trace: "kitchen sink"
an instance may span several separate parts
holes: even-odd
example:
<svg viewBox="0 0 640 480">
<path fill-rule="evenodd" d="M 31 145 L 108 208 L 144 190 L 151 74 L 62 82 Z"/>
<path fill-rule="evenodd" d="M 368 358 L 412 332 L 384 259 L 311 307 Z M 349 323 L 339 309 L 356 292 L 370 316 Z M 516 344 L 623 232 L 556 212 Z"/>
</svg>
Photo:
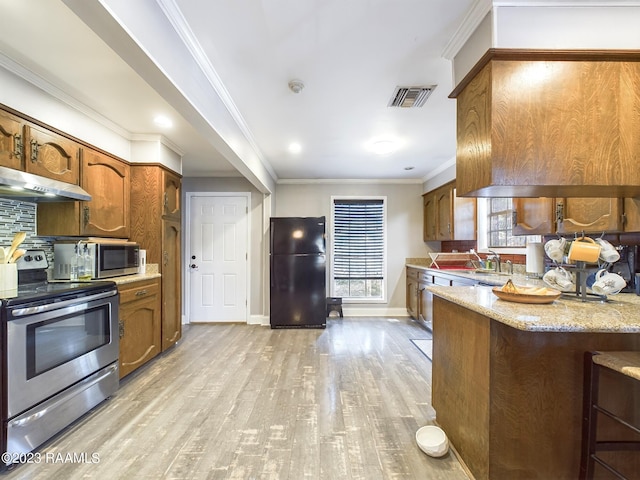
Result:
<svg viewBox="0 0 640 480">
<path fill-rule="evenodd" d="M 481 269 L 477 269 L 472 272 L 476 274 L 477 274 L 493 276 L 510 276 L 513 274 L 506 272 L 497 272 L 493 270 Z"/>
</svg>

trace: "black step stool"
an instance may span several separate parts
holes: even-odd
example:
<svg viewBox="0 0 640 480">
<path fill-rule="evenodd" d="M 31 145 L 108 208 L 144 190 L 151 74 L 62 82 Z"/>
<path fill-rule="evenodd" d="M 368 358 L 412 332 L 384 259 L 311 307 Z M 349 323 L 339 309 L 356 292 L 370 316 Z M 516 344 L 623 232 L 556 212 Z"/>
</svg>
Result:
<svg viewBox="0 0 640 480">
<path fill-rule="evenodd" d="M 343 318 L 342 303 L 342 297 L 327 297 L 326 301 L 327 305 L 327 317 L 329 317 L 331 312 L 334 311 L 338 313 L 341 318 Z"/>
</svg>

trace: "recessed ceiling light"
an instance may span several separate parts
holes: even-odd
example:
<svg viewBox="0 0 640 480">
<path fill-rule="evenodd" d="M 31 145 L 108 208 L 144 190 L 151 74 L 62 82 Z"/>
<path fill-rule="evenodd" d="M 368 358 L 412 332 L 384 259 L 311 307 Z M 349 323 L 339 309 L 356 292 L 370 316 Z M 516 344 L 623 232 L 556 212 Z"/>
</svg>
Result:
<svg viewBox="0 0 640 480">
<path fill-rule="evenodd" d="M 289 145 L 288 150 L 292 153 L 296 154 L 301 152 L 302 148 L 302 147 L 299 143 L 295 142 Z"/>
<path fill-rule="evenodd" d="M 389 139 L 382 139 L 370 142 L 368 146 L 369 150 L 378 155 L 384 155 L 389 154 L 395 151 L 400 147 L 397 141 Z"/>
<path fill-rule="evenodd" d="M 158 115 L 153 120 L 156 125 L 163 128 L 168 128 L 172 127 L 173 124 L 171 120 L 166 116 L 162 115 Z"/>
</svg>

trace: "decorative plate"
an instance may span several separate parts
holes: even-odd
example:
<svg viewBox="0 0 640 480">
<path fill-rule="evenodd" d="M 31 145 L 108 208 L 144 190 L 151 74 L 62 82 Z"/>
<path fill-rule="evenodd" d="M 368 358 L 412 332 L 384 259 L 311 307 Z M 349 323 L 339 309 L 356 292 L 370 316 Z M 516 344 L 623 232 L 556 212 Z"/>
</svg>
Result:
<svg viewBox="0 0 640 480">
<path fill-rule="evenodd" d="M 502 300 L 518 303 L 535 304 L 546 304 L 551 303 L 561 296 L 562 292 L 544 287 L 518 287 L 516 292 L 511 292 L 503 291 L 501 287 L 495 287 L 491 290 L 496 296 Z"/>
</svg>

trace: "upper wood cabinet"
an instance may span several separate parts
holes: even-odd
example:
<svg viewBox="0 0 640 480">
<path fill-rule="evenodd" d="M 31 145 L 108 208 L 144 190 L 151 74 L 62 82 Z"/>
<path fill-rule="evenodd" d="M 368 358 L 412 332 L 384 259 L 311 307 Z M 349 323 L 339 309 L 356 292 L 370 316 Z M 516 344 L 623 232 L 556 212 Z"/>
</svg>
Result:
<svg viewBox="0 0 640 480">
<path fill-rule="evenodd" d="M 87 235 L 120 238 L 128 238 L 130 234 L 130 165 L 92 149 L 85 148 L 83 152 L 81 186 L 92 196 L 92 200 L 87 202 L 60 202 L 40 204 L 37 210 L 37 229 L 39 235 L 64 235 L 83 236 Z"/>
<path fill-rule="evenodd" d="M 443 187 L 436 190 L 435 193 L 436 215 L 435 224 L 436 222 L 436 235 L 438 240 L 451 240 L 453 237 L 453 213 L 452 209 L 453 205 L 453 193 L 454 189 L 452 184 L 448 184 Z"/>
<path fill-rule="evenodd" d="M 565 198 L 563 199 L 556 199 L 556 214 L 557 218 L 556 233 L 562 233 L 600 232 L 609 231 L 623 231 L 623 200 L 618 198 Z"/>
<path fill-rule="evenodd" d="M 459 240 L 474 240 L 476 236 L 476 198 L 462 198 L 457 196 L 455 182 L 451 182 L 423 195 L 423 241 Z"/>
<path fill-rule="evenodd" d="M 166 170 L 162 170 L 164 190 L 163 191 L 163 216 L 174 218 L 181 218 L 181 177 Z"/>
<path fill-rule="evenodd" d="M 624 230 L 630 232 L 640 232 L 640 198 L 625 198 L 623 206 L 624 211 L 623 215 L 624 219 Z"/>
<path fill-rule="evenodd" d="M 515 221 L 513 225 L 513 235 L 542 235 L 555 232 L 554 199 L 542 197 L 540 198 L 513 198 L 513 209 L 515 213 Z"/>
<path fill-rule="evenodd" d="M 423 241 L 432 241 L 437 240 L 436 227 L 436 197 L 435 193 L 431 192 L 423 195 Z"/>
<path fill-rule="evenodd" d="M 23 130 L 24 122 L 23 120 L 7 112 L 0 110 L 0 165 L 18 170 L 24 170 L 24 134 Z"/>
<path fill-rule="evenodd" d="M 519 198 L 512 200 L 516 213 L 516 224 L 514 228 L 514 234 L 518 235 L 582 233 L 638 231 L 638 212 L 623 215 L 624 206 L 636 205 L 630 198 L 628 202 L 622 199 L 614 198 Z M 625 224 L 625 217 L 631 220 Z"/>
<path fill-rule="evenodd" d="M 589 52 L 527 51 L 491 49 L 450 96 L 457 99 L 457 186 L 459 195 L 506 197 L 640 197 L 640 170 L 637 166 L 640 150 L 640 57 L 639 52 Z"/>
<path fill-rule="evenodd" d="M 24 126 L 25 138 L 25 170 L 30 173 L 65 182 L 78 185 L 80 178 L 80 160 L 81 146 L 76 142 L 36 125 L 28 124 Z"/>
<path fill-rule="evenodd" d="M 82 170 L 82 186 L 93 198 L 90 202 L 82 202 L 82 212 L 81 223 L 82 235 L 94 235 L 125 238 L 129 238 L 130 228 L 130 166 L 125 163 L 94 150 L 85 149 L 83 153 Z"/>
</svg>

